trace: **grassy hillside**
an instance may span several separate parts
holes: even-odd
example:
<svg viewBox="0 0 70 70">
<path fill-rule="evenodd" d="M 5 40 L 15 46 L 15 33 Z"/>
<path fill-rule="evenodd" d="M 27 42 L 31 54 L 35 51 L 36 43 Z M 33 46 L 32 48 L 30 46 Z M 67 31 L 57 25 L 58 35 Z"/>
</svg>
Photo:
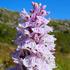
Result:
<svg viewBox="0 0 70 70">
<path fill-rule="evenodd" d="M 12 40 L 15 38 L 16 34 L 16 29 L 15 28 L 18 22 L 19 21 L 17 21 L 19 16 L 18 13 L 19 12 L 8 11 L 10 10 L 4 9 L 0 9 L 0 70 L 4 70 L 9 67 L 13 65 L 13 63 L 11 57 L 11 53 L 15 50 L 16 46 L 13 44 Z M 54 32 L 51 34 L 55 34 L 55 36 L 57 39 L 56 43 L 55 41 L 56 45 L 56 53 L 55 54 L 56 58 L 57 68 L 54 70 L 70 70 L 70 20 L 52 20 L 49 24 L 49 25 L 54 27 Z"/>
<path fill-rule="evenodd" d="M 57 68 L 54 70 L 70 70 L 70 21 L 64 20 L 65 21 L 58 20 L 60 21 L 56 20 L 58 21 L 53 20 L 55 21 L 51 21 L 49 25 L 53 26 L 54 28 L 54 32 L 51 34 L 54 34 L 57 39 L 56 43 L 55 41 L 56 45 L 56 56 L 55 54 L 56 58 Z"/>
</svg>

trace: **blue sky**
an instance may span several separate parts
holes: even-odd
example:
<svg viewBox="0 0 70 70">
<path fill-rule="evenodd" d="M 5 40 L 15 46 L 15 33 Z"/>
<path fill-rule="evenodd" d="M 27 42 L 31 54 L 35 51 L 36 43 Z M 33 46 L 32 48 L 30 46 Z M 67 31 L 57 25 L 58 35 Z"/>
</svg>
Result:
<svg viewBox="0 0 70 70">
<path fill-rule="evenodd" d="M 70 0 L 0 0 L 0 8 L 6 8 L 10 10 L 16 11 L 20 12 L 24 7 L 28 12 L 30 8 L 31 10 L 32 7 L 31 2 L 33 1 L 42 3 L 44 6 L 44 4 L 47 5 L 46 11 L 47 10 L 51 12 L 51 14 L 49 16 L 53 19 L 70 19 Z"/>
</svg>

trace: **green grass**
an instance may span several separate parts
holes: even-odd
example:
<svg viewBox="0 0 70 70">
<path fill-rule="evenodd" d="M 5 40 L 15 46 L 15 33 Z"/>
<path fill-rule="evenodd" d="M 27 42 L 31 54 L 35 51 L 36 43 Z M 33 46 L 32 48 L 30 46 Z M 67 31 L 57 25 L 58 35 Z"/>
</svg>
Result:
<svg viewBox="0 0 70 70">
<path fill-rule="evenodd" d="M 2 64 L 2 66 L 0 66 L 0 69 L 0 70 L 4 70 L 9 67 L 13 65 L 14 65 L 14 64 L 11 57 L 12 52 L 14 51 L 16 47 L 10 44 L 4 43 L 0 43 L 0 65 Z"/>
<path fill-rule="evenodd" d="M 8 25 L 4 24 L 0 24 L 0 42 L 11 43 L 12 41 L 13 38 L 14 40 L 16 33 L 16 32 L 15 28 L 12 28 Z"/>
<path fill-rule="evenodd" d="M 54 70 L 70 70 L 70 54 L 62 54 L 58 52 L 57 51 L 56 56 L 57 68 Z"/>
<path fill-rule="evenodd" d="M 58 32 L 54 32 L 55 35 L 57 39 L 56 44 L 56 60 L 57 68 L 54 70 L 70 70 L 70 33 L 65 33 L 60 31 Z"/>
<path fill-rule="evenodd" d="M 69 28 L 65 26 L 64 23 L 60 22 L 56 22 L 52 21 L 54 22 L 50 22 L 49 26 L 50 25 L 54 27 L 54 32 L 50 34 L 54 34 L 57 39 L 56 43 L 55 41 L 56 45 L 56 53 L 55 54 L 56 58 L 56 62 L 57 68 L 54 70 L 70 70 L 70 31 L 66 29 Z M 67 28 L 63 30 L 62 30 L 58 27 L 63 25 L 65 27 Z"/>
</svg>

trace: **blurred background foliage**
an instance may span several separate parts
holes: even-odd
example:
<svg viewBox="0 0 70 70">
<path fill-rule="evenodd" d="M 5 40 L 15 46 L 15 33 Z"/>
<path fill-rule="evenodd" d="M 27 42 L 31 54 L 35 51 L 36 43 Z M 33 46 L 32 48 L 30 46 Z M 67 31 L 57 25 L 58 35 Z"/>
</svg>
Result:
<svg viewBox="0 0 70 70">
<path fill-rule="evenodd" d="M 14 65 L 14 64 L 11 57 L 12 52 L 14 52 L 16 48 L 16 46 L 13 42 L 13 40 L 14 40 L 16 35 L 16 31 L 15 27 L 16 27 L 18 23 L 19 13 L 14 11 L 10 11 L 6 9 L 2 9 L 1 7 L 0 12 L 0 70 L 6 70 L 6 68 L 11 67 Z M 59 20 L 53 19 L 55 20 L 51 20 L 49 24 L 51 26 L 53 26 L 54 30 L 54 32 L 49 34 L 54 34 L 57 39 L 56 43 L 55 41 L 56 45 L 56 54 L 55 52 L 56 60 L 57 68 L 54 70 L 70 70 L 70 20 Z"/>
</svg>

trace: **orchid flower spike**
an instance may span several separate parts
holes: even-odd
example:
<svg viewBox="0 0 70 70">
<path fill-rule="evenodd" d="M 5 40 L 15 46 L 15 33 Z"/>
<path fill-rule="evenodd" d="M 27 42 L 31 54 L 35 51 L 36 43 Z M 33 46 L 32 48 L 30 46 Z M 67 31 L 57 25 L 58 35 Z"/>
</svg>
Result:
<svg viewBox="0 0 70 70">
<path fill-rule="evenodd" d="M 48 25 L 49 21 L 50 23 L 49 19 L 45 18 L 46 12 L 45 8 L 46 8 L 45 4 L 44 6 L 40 6 L 42 5 L 35 2 L 32 2 L 33 8 L 29 14 L 25 11 L 25 10 L 24 8 L 22 12 L 21 10 L 20 17 L 20 19 L 25 22 L 19 22 L 17 29 L 17 33 L 18 31 L 17 36 L 15 42 L 16 43 L 18 47 L 17 47 L 15 52 L 13 53 L 12 58 L 14 62 L 15 64 L 16 62 L 16 68 L 12 70 L 53 70 L 55 67 L 56 69 L 55 58 L 54 54 L 55 50 L 55 45 L 54 41 L 55 43 L 56 39 L 54 36 L 55 35 L 50 35 L 49 32 L 53 32 L 53 28 Z M 29 17 L 28 18 L 28 19 L 25 18 Z"/>
</svg>

